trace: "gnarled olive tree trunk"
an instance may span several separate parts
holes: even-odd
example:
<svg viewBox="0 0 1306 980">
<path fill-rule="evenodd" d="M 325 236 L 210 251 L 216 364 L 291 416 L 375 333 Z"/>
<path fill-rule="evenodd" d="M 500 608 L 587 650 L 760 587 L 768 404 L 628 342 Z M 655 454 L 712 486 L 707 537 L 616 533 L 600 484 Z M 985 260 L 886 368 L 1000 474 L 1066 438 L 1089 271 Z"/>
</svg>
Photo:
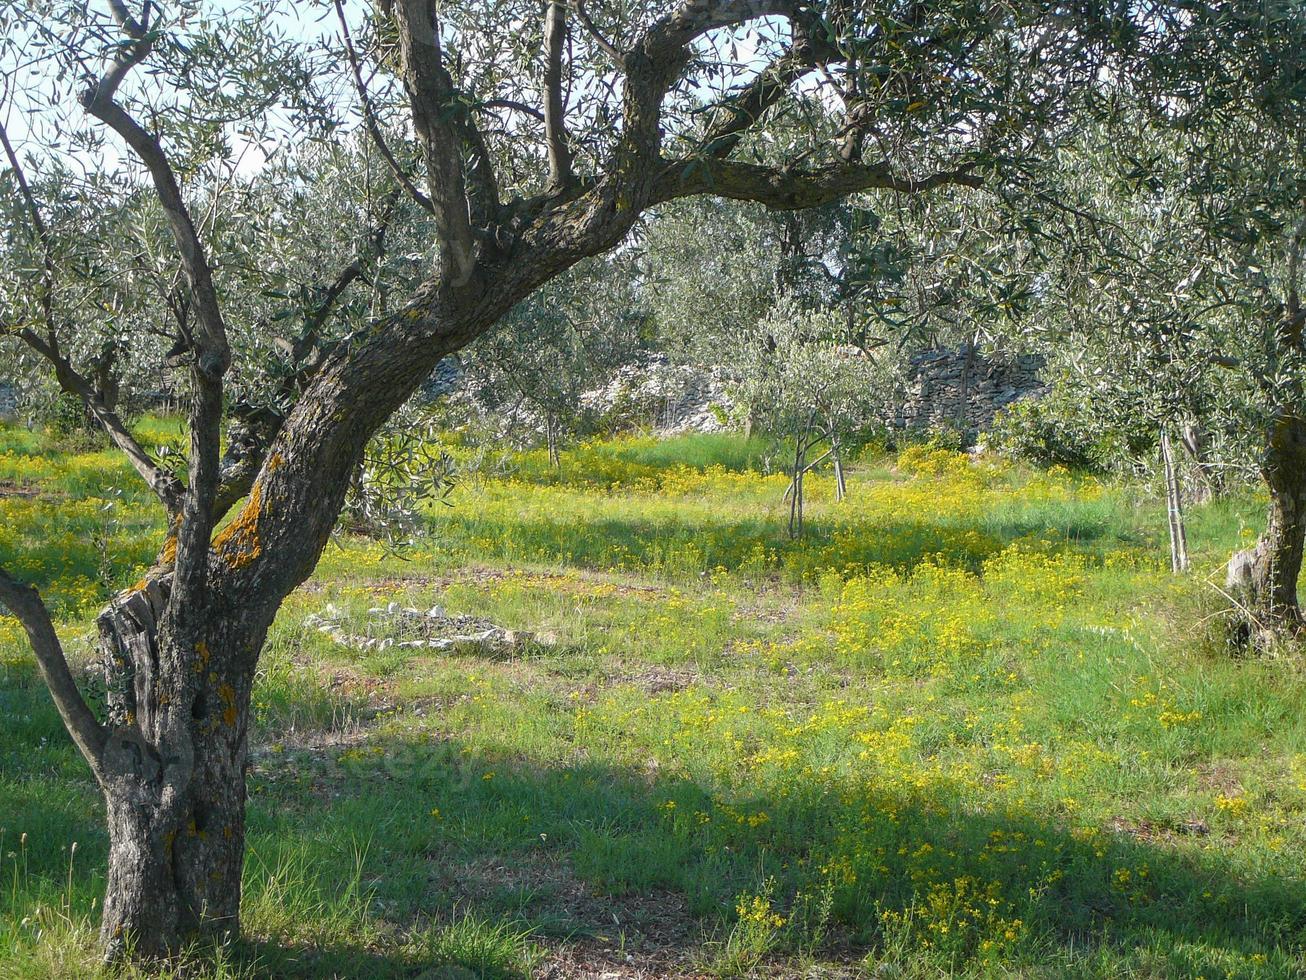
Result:
<svg viewBox="0 0 1306 980">
<path fill-rule="evenodd" d="M 349 480 L 369 437 L 427 375 L 449 346 L 465 344 L 465 331 L 480 330 L 503 310 L 492 305 L 482 319 L 457 316 L 432 300 L 427 319 L 407 318 L 405 335 L 362 337 L 343 345 L 320 372 L 311 391 L 280 425 L 239 513 L 211 540 L 204 585 L 183 590 L 179 574 L 166 561 L 104 609 L 97 621 L 108 699 L 107 737 L 94 766 L 105 798 L 110 845 L 108 877 L 101 932 L 107 959 L 163 957 L 195 941 L 221 941 L 238 936 L 243 862 L 250 702 L 257 661 L 275 614 L 286 596 L 311 573 L 335 525 Z"/>
<path fill-rule="evenodd" d="M 110 849 L 101 935 L 108 957 L 162 955 L 200 937 L 223 941 L 238 934 L 245 819 L 245 778 L 249 706 L 255 659 L 267 630 L 264 616 L 237 611 L 186 616 L 205 628 L 183 638 L 166 617 L 171 575 L 164 574 L 117 598 L 98 616 L 99 646 L 107 686 L 110 734 L 101 759 L 100 782 L 105 801 Z"/>
<path fill-rule="evenodd" d="M 1228 565 L 1227 585 L 1246 603 L 1249 612 L 1261 630 L 1273 632 L 1294 631 L 1302 626 L 1302 615 L 1298 600 L 1298 584 L 1306 539 L 1306 419 L 1293 415 L 1282 415 L 1274 421 L 1270 430 L 1262 470 L 1270 495 L 1266 530 L 1256 545 L 1235 555 Z"/>
</svg>

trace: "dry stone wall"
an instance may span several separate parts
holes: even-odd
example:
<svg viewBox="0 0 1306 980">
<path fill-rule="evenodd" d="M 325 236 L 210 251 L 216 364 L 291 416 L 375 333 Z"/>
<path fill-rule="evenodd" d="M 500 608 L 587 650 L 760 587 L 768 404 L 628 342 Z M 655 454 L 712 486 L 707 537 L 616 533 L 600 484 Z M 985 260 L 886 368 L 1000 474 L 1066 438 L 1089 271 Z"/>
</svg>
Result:
<svg viewBox="0 0 1306 980">
<path fill-rule="evenodd" d="M 897 431 L 925 431 L 944 426 L 962 430 L 972 436 L 988 427 L 997 411 L 1021 398 L 1037 396 L 1047 389 L 1039 374 L 1045 363 L 1039 356 L 998 353 L 987 355 L 975 349 L 935 349 L 923 351 L 910 358 L 905 376 L 885 402 L 884 424 Z M 619 369 L 605 385 L 580 395 L 583 406 L 614 429 L 647 426 L 662 434 L 722 431 L 736 418 L 728 369 L 721 367 L 703 368 L 677 363 L 661 353 L 650 353 Z M 451 358 L 442 361 L 424 390 L 429 399 L 449 394 L 476 399 L 458 362 Z M 515 419 L 518 427 L 543 429 L 543 422 L 532 417 Z"/>
<path fill-rule="evenodd" d="M 602 387 L 582 394 L 581 401 L 587 407 L 618 424 L 649 424 L 662 434 L 722 431 L 726 426 L 725 418 L 734 406 L 725 372 L 719 368 L 701 368 L 675 363 L 662 354 L 645 355 L 638 363 L 621 367 L 610 382 Z"/>
<path fill-rule="evenodd" d="M 928 349 L 912 357 L 902 390 L 894 401 L 896 407 L 887 421 L 891 428 L 907 431 L 920 431 L 947 426 L 973 434 L 987 428 L 1000 409 L 1022 398 L 1036 397 L 1047 390 L 1041 376 L 1045 361 L 1038 355 L 997 353 L 986 355 L 975 349 Z"/>
<path fill-rule="evenodd" d="M 18 405 L 18 393 L 16 387 L 11 383 L 0 380 L 0 420 L 12 420 L 16 418 Z"/>
</svg>

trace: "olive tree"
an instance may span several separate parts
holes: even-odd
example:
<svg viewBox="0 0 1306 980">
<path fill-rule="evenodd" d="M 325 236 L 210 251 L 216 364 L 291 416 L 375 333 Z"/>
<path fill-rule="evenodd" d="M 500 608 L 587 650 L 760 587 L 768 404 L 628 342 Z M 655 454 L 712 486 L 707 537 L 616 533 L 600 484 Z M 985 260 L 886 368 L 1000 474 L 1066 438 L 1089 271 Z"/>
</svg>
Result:
<svg viewBox="0 0 1306 980">
<path fill-rule="evenodd" d="M 736 360 L 741 376 L 736 393 L 740 401 L 768 432 L 793 438 L 794 451 L 788 497 L 790 504 L 789 533 L 792 538 L 802 535 L 804 516 L 804 479 L 807 472 L 828 455 L 835 462 L 836 496 L 841 500 L 846 492 L 841 451 L 848 438 L 876 417 L 885 388 L 868 351 L 856 345 L 842 311 L 803 310 L 791 297 L 784 297 L 767 316 L 743 335 Z M 815 461 L 810 458 L 813 449 L 827 443 L 829 450 Z"/>
<path fill-rule="evenodd" d="M 1203 429 L 1228 432 L 1244 441 L 1227 453 L 1237 462 L 1253 460 L 1270 494 L 1266 529 L 1256 546 L 1232 559 L 1228 581 L 1256 625 L 1266 633 L 1295 632 L 1303 622 L 1297 596 L 1306 528 L 1306 318 L 1301 301 L 1303 250 L 1306 246 L 1306 10 L 1298 4 L 1271 4 L 1244 7 L 1200 6 L 1185 14 L 1167 11 L 1152 54 L 1157 71 L 1123 75 L 1095 106 L 1093 130 L 1055 156 L 1052 179 L 1028 189 L 1038 206 L 1045 276 L 1039 287 L 1053 348 L 1072 366 L 1098 408 L 1147 422 L 1167 452 L 1171 432 L 1193 425 L 1187 440 L 1200 455 Z M 1176 567 L 1182 564 L 1182 539 L 1169 480 Z"/>
<path fill-rule="evenodd" d="M 0 570 L 0 599 L 25 627 L 54 702 L 102 790 L 111 848 L 101 934 L 109 956 L 162 954 L 197 936 L 238 933 L 251 687 L 267 633 L 285 597 L 310 575 L 336 523 L 351 478 L 371 437 L 447 355 L 477 339 L 519 302 L 581 260 L 615 248 L 645 211 L 674 199 L 707 194 L 795 211 L 875 188 L 911 195 L 953 183 L 978 183 L 1006 159 L 1026 151 L 1067 103 L 1063 91 L 1095 80 L 1102 47 L 1130 34 L 1085 18 L 1078 4 L 977 5 L 969 2 L 857 4 L 839 0 L 679 0 L 669 3 L 453 2 L 380 0 L 373 11 L 339 8 L 349 39 L 326 40 L 325 57 L 296 59 L 278 23 L 310 21 L 299 4 L 284 11 L 156 2 L 31 0 L 4 8 L 4 74 L 47 97 L 82 149 L 150 189 L 166 232 L 183 310 L 174 352 L 188 401 L 189 447 L 184 477 L 164 469 L 108 412 L 95 411 L 166 511 L 168 533 L 155 566 L 137 587 L 116 597 L 97 620 L 103 657 L 111 672 L 108 718 L 97 717 L 79 691 L 47 609 L 35 590 Z M 257 126 L 282 118 L 326 141 L 341 135 L 299 91 L 342 76 L 353 87 L 366 131 L 421 228 L 416 276 L 373 308 L 359 326 L 302 364 L 285 390 L 287 409 L 248 429 L 224 460 L 222 432 L 230 376 L 239 375 L 237 302 L 224 293 L 220 272 L 240 243 L 209 231 L 195 175 L 233 154 L 233 127 L 266 151 L 269 139 Z M 56 329 L 65 312 L 38 269 L 4 332 Z M 780 159 L 765 150 L 767 127 L 776 119 L 794 120 Z M 34 226 L 51 205 L 32 196 L 28 202 Z M 91 215 L 101 203 L 90 195 L 76 206 Z M 742 43 L 752 53 L 743 63 L 730 53 Z"/>
</svg>

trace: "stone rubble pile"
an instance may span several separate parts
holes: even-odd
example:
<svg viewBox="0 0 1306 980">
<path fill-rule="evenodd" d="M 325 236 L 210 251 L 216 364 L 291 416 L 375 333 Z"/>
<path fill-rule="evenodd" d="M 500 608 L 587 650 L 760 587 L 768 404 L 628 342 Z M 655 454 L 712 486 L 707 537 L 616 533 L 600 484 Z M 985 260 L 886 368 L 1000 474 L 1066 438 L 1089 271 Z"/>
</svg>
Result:
<svg viewBox="0 0 1306 980">
<path fill-rule="evenodd" d="M 338 644 L 363 651 L 382 651 L 392 647 L 405 648 L 423 648 L 441 651 L 457 649 L 477 651 L 500 655 L 513 652 L 527 645 L 550 645 L 556 640 L 552 635 L 505 629 L 485 619 L 465 615 L 449 616 L 440 605 L 425 611 L 392 603 L 367 610 L 366 633 L 350 632 L 350 618 L 331 603 L 318 614 L 311 614 L 304 620 L 304 625 L 327 635 Z"/>
</svg>

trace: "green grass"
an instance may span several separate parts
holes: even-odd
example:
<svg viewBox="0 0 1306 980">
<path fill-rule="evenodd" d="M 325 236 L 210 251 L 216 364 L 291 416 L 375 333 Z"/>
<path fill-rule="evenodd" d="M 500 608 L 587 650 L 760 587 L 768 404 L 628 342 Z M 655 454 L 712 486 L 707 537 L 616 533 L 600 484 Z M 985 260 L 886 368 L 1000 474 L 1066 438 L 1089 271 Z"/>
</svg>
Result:
<svg viewBox="0 0 1306 980">
<path fill-rule="evenodd" d="M 288 600 L 270 636 L 256 689 L 244 943 L 198 969 L 209 976 L 527 976 L 547 968 L 587 975 L 637 969 L 656 976 L 1298 977 L 1306 970 L 1306 683 L 1299 654 L 1236 659 L 1221 646 L 1214 590 L 1222 558 L 1258 527 L 1262 502 L 1244 494 L 1193 509 L 1190 532 L 1197 571 L 1180 579 L 1166 572 L 1164 515 L 1150 488 L 986 463 L 924 448 L 857 466 L 850 501 L 834 503 L 828 474 L 814 477 L 807 538 L 785 538 L 784 478 L 762 472 L 764 445 L 717 436 L 594 443 L 566 452 L 557 471 L 536 453 L 469 473 L 404 560 L 357 539 L 330 546 L 315 577 Z M 60 728 L 15 628 L 0 619 L 0 902 L 0 977 L 95 975 L 93 929 L 106 849 L 95 790 Z M 86 658 L 99 569 L 127 581 L 157 546 L 158 518 L 110 455 L 61 455 L 30 433 L 0 430 L 0 486 L 32 487 L 42 497 L 1 497 L 0 562 L 18 561 L 54 595 L 73 654 Z M 330 602 L 358 633 L 385 630 L 367 611 L 390 602 L 473 614 L 549 638 L 509 656 L 348 649 L 304 623 Z M 98 519 L 119 528 L 88 549 L 96 503 L 114 483 L 124 492 Z"/>
</svg>

